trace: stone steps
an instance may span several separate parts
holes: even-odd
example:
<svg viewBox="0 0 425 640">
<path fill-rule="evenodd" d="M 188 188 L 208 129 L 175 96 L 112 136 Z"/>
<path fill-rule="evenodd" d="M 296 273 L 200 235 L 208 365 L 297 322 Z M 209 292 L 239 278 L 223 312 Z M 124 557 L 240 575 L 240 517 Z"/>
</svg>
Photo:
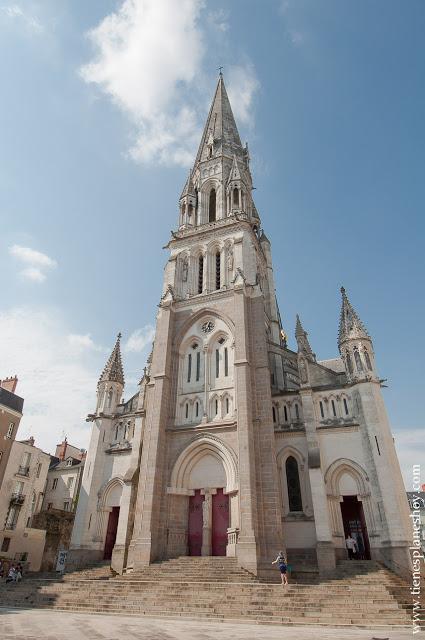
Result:
<svg viewBox="0 0 425 640">
<path fill-rule="evenodd" d="M 196 618 L 279 624 L 318 624 L 326 626 L 404 626 L 410 623 L 411 598 L 408 585 L 375 563 L 341 566 L 323 581 L 317 578 L 309 584 L 293 582 L 284 590 L 280 584 L 260 582 L 257 577 L 239 567 L 233 558 L 179 558 L 152 565 L 136 572 L 129 572 L 122 576 L 109 577 L 107 567 L 71 573 L 60 579 L 56 577 L 26 580 L 17 584 L 0 586 L 0 602 L 5 606 L 117 614 Z"/>
</svg>

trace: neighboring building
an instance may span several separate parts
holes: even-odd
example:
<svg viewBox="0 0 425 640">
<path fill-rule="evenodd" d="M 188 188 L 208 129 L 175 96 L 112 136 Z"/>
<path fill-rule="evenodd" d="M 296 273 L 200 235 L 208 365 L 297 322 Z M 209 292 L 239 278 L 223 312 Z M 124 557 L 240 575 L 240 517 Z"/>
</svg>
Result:
<svg viewBox="0 0 425 640">
<path fill-rule="evenodd" d="M 0 488 L 1 488 L 12 445 L 15 439 L 22 414 L 24 400 L 15 394 L 18 378 L 15 376 L 0 381 Z"/>
<path fill-rule="evenodd" d="M 55 456 L 51 456 L 51 460 L 48 474 L 43 503 L 43 510 L 49 510 L 53 509 L 74 512 L 76 508 L 81 482 L 82 475 L 84 467 L 85 451 L 72 446 L 65 440 L 57 446 Z"/>
<path fill-rule="evenodd" d="M 289 561 L 300 553 L 316 559 L 320 572 L 332 569 L 338 559 L 346 557 L 345 538 L 349 532 L 364 545 L 364 555 L 409 571 L 411 534 L 408 505 L 381 390 L 372 341 L 343 289 L 338 344 L 340 357 L 318 362 L 298 317 L 296 324 L 297 351 L 287 348 L 276 299 L 270 242 L 264 232 L 253 200 L 248 148 L 242 145 L 221 74 L 194 164 L 180 198 L 178 227 L 167 244 L 170 254 L 164 273 L 164 285 L 157 315 L 154 347 L 137 394 L 127 402 L 121 402 L 124 385 L 119 338 L 98 383 L 96 411 L 88 418 L 93 424 L 68 560 L 75 564 L 111 557 L 114 570 L 132 567 L 136 570 L 154 561 L 184 555 L 235 555 L 240 565 L 257 574 L 266 576 L 278 551 L 286 547 Z M 277 193 L 276 206 L 282 206 Z"/>
<path fill-rule="evenodd" d="M 412 514 L 415 513 L 415 516 L 419 511 L 420 531 L 420 535 L 421 545 L 423 553 L 425 553 L 425 490 L 424 492 L 425 485 L 422 485 L 422 492 L 407 492 L 407 496 L 410 509 Z"/>
<path fill-rule="evenodd" d="M 33 516 L 41 510 L 45 485 L 50 461 L 50 455 L 34 446 L 34 438 L 22 441 L 15 441 L 12 446 L 0 493 L 0 555 L 11 559 L 28 562 L 30 570 L 38 571 L 41 564 L 46 532 L 33 528 L 32 523 Z"/>
</svg>

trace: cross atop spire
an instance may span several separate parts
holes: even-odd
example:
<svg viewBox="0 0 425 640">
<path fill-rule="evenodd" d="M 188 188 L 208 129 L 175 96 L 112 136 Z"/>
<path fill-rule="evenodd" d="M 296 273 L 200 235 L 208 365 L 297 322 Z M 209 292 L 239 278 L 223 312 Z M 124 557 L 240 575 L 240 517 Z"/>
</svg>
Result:
<svg viewBox="0 0 425 640">
<path fill-rule="evenodd" d="M 308 333 L 304 329 L 301 323 L 299 315 L 297 313 L 296 320 L 296 325 L 295 334 L 298 346 L 298 351 L 303 353 L 308 358 L 312 360 L 316 359 L 315 355 L 312 350 L 308 338 Z"/>
<path fill-rule="evenodd" d="M 104 382 L 118 382 L 124 386 L 124 376 L 121 357 L 120 343 L 121 337 L 121 333 L 118 333 L 115 345 L 111 354 L 107 362 L 99 379 L 99 383 Z"/>
<path fill-rule="evenodd" d="M 244 152 L 225 86 L 222 72 L 220 70 L 218 82 L 210 111 L 206 122 L 195 162 L 195 168 L 200 161 L 205 160 L 219 148 L 222 154 L 225 153 L 232 156 L 236 153 L 242 155 Z"/>
<path fill-rule="evenodd" d="M 339 347 L 344 341 L 351 339 L 357 339 L 361 338 L 370 340 L 370 337 L 364 325 L 356 312 L 352 306 L 348 298 L 344 287 L 341 287 L 342 301 L 338 338 L 338 343 Z"/>
</svg>

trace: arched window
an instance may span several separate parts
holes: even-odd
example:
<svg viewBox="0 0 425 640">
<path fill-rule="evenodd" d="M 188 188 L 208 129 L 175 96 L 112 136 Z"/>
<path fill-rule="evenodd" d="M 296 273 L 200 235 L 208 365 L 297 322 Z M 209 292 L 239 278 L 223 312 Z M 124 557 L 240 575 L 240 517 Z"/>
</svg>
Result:
<svg viewBox="0 0 425 640">
<path fill-rule="evenodd" d="M 197 351 L 196 356 L 196 381 L 199 381 L 200 377 L 200 351 Z"/>
<path fill-rule="evenodd" d="M 215 414 L 217 417 L 218 413 L 218 401 L 216 398 L 215 403 Z"/>
<path fill-rule="evenodd" d="M 219 349 L 216 349 L 215 354 L 215 377 L 218 378 L 219 376 L 219 359 L 220 361 L 219 354 Z"/>
<path fill-rule="evenodd" d="M 286 461 L 285 465 L 289 505 L 289 511 L 294 512 L 299 512 L 303 510 L 302 504 L 302 500 L 299 476 L 299 472 L 297 460 L 293 456 L 289 456 Z"/>
<path fill-rule="evenodd" d="M 285 422 L 288 422 L 288 414 L 287 407 L 288 406 L 284 405 L 284 416 Z"/>
<path fill-rule="evenodd" d="M 295 404 L 295 408 L 296 418 L 298 421 L 300 418 L 299 412 L 299 408 L 298 404 Z"/>
<path fill-rule="evenodd" d="M 226 397 L 226 416 L 229 412 L 229 399 L 230 398 Z"/>
<path fill-rule="evenodd" d="M 198 417 L 199 413 L 199 402 L 196 402 L 195 405 L 195 416 Z"/>
<path fill-rule="evenodd" d="M 189 406 L 187 402 L 185 405 L 185 418 L 188 419 L 189 411 Z"/>
<path fill-rule="evenodd" d="M 238 188 L 235 187 L 233 190 L 233 203 L 235 207 L 239 207 L 239 192 Z"/>
<path fill-rule="evenodd" d="M 224 374 L 226 378 L 228 375 L 228 350 L 226 346 L 224 349 L 224 366 L 225 370 Z"/>
<path fill-rule="evenodd" d="M 275 406 L 272 406 L 273 423 L 276 424 L 277 420 L 276 419 L 276 410 Z"/>
<path fill-rule="evenodd" d="M 112 389 L 110 389 L 107 395 L 107 407 L 110 408 L 111 406 L 112 401 L 113 393 Z"/>
<path fill-rule="evenodd" d="M 348 416 L 349 415 L 348 404 L 346 399 L 344 397 L 343 402 L 345 414 Z"/>
<path fill-rule="evenodd" d="M 364 349 L 364 355 L 366 363 L 368 370 L 372 371 L 372 367 L 370 357 L 368 352 L 367 349 Z"/>
<path fill-rule="evenodd" d="M 324 418 L 324 409 L 323 402 L 321 401 L 319 402 L 320 410 L 320 411 L 322 419 Z"/>
<path fill-rule="evenodd" d="M 353 366 L 350 354 L 347 350 L 346 355 L 346 360 L 349 373 L 352 374 L 353 372 Z"/>
<path fill-rule="evenodd" d="M 190 352 L 188 355 L 188 360 L 187 379 L 188 384 L 191 380 L 192 359 L 192 355 Z"/>
<path fill-rule="evenodd" d="M 191 217 L 193 213 L 193 205 L 191 204 L 189 204 L 188 209 L 188 213 L 189 217 Z"/>
<path fill-rule="evenodd" d="M 198 294 L 202 293 L 203 289 L 203 277 L 204 263 L 204 259 L 202 255 L 200 256 L 199 257 L 198 278 Z"/>
<path fill-rule="evenodd" d="M 358 372 L 362 372 L 363 370 L 363 365 L 358 350 L 355 350 L 354 353 L 354 357 L 356 364 L 356 365 Z"/>
<path fill-rule="evenodd" d="M 214 188 L 210 190 L 209 201 L 209 222 L 214 222 L 216 219 L 216 192 Z"/>
<path fill-rule="evenodd" d="M 331 402 L 333 415 L 335 418 L 337 414 L 336 413 L 336 409 L 334 400 L 332 398 Z"/>
<path fill-rule="evenodd" d="M 118 439 L 118 435 L 119 427 L 117 423 L 115 431 L 115 441 L 119 440 Z"/>
<path fill-rule="evenodd" d="M 217 251 L 215 258 L 216 263 L 215 282 L 215 287 L 216 289 L 220 289 L 221 283 L 221 256 L 219 251 Z"/>
</svg>

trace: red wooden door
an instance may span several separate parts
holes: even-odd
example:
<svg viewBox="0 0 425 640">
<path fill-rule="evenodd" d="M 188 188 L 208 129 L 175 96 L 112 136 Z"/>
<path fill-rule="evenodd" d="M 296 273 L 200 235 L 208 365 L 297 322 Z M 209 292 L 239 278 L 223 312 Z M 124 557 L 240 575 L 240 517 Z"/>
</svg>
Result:
<svg viewBox="0 0 425 640">
<path fill-rule="evenodd" d="M 226 556 L 227 536 L 227 531 L 229 524 L 229 496 L 224 494 L 222 489 L 217 489 L 217 493 L 212 496 L 212 556 Z"/>
<path fill-rule="evenodd" d="M 200 494 L 200 490 L 195 490 L 195 495 L 189 497 L 189 511 L 188 534 L 188 538 L 189 556 L 200 556 L 202 547 L 202 537 L 203 519 L 202 504 L 206 496 Z"/>
<path fill-rule="evenodd" d="M 112 555 L 113 548 L 115 544 L 116 539 L 119 516 L 120 507 L 112 507 L 112 510 L 109 514 L 106 536 L 104 550 L 104 559 L 111 559 Z"/>
</svg>

